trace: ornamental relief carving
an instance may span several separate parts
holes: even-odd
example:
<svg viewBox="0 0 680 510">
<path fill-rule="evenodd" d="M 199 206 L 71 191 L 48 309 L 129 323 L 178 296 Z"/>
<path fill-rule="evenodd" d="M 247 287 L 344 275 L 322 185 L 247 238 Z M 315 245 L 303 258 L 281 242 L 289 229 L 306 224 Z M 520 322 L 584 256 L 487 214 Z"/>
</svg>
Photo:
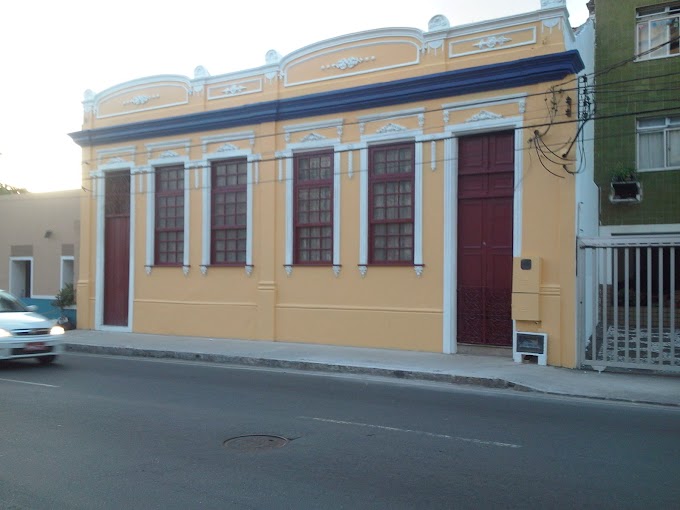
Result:
<svg viewBox="0 0 680 510">
<path fill-rule="evenodd" d="M 497 46 L 501 46 L 508 42 L 509 42 L 513 39 L 503 36 L 491 36 L 486 38 L 480 40 L 480 41 L 473 45 L 474 46 L 480 49 L 492 49 Z"/>
<path fill-rule="evenodd" d="M 235 95 L 247 90 L 247 89 L 248 88 L 241 85 L 233 84 L 226 88 L 222 91 L 224 95 Z"/>
<path fill-rule="evenodd" d="M 493 113 L 486 110 L 481 110 L 481 111 L 467 119 L 465 122 L 475 122 L 487 120 L 494 120 L 498 119 L 503 118 L 503 115 Z"/>
<path fill-rule="evenodd" d="M 225 143 L 217 149 L 217 152 L 226 152 L 231 151 L 238 150 L 238 147 L 234 145 L 229 143 Z"/>
<path fill-rule="evenodd" d="M 326 137 L 322 135 L 312 132 L 302 138 L 300 141 L 303 142 L 317 141 L 326 139 Z"/>
<path fill-rule="evenodd" d="M 181 155 L 175 151 L 170 150 L 166 150 L 159 155 L 159 158 L 165 158 L 178 157 Z"/>
<path fill-rule="evenodd" d="M 141 94 L 135 96 L 128 100 L 121 102 L 125 106 L 130 105 L 130 104 L 138 106 L 143 105 L 147 103 L 151 100 L 160 98 L 160 94 L 156 94 L 148 95 Z"/>
<path fill-rule="evenodd" d="M 320 70 L 327 70 L 333 68 L 343 71 L 345 70 L 352 69 L 358 65 L 365 62 L 376 61 L 376 56 L 362 57 L 357 57 L 353 56 L 349 57 L 340 59 L 334 63 L 327 65 L 322 65 Z"/>
<path fill-rule="evenodd" d="M 447 17 L 443 15 L 439 14 L 432 17 L 428 24 L 428 31 L 433 31 L 442 30 L 450 28 L 450 23 Z"/>
<path fill-rule="evenodd" d="M 207 87 L 207 91 L 208 99 L 211 100 L 229 98 L 241 95 L 258 93 L 263 91 L 263 81 L 261 77 L 245 78 L 237 82 L 218 83 Z"/>
<path fill-rule="evenodd" d="M 380 128 L 376 131 L 376 133 L 381 134 L 397 132 L 399 132 L 407 130 L 407 128 L 403 126 L 393 123 L 389 123 L 384 126 Z"/>
</svg>

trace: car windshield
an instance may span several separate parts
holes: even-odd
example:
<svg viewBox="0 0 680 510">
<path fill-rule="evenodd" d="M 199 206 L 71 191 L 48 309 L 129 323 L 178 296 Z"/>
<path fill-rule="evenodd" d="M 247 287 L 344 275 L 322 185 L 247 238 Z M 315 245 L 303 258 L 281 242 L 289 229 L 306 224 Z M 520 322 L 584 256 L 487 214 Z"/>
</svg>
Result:
<svg viewBox="0 0 680 510">
<path fill-rule="evenodd" d="M 27 311 L 26 307 L 12 295 L 2 291 L 0 291 L 0 312 L 23 312 Z"/>
</svg>

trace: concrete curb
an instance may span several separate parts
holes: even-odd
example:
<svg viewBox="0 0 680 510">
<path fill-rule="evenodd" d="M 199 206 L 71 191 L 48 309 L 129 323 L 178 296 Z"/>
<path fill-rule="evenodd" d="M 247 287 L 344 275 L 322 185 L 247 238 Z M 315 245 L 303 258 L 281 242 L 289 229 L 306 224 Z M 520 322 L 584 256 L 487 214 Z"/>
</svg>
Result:
<svg viewBox="0 0 680 510">
<path fill-rule="evenodd" d="M 367 367 L 300 360 L 288 360 L 227 355 L 138 348 L 65 343 L 64 347 L 66 351 L 75 352 L 121 356 L 142 357 L 165 359 L 175 359 L 187 361 L 198 361 L 259 367 L 365 375 L 437 382 L 472 385 L 498 389 L 511 389 L 530 392 L 541 392 L 532 388 L 499 378 L 488 378 L 448 374 L 384 368 Z"/>
</svg>

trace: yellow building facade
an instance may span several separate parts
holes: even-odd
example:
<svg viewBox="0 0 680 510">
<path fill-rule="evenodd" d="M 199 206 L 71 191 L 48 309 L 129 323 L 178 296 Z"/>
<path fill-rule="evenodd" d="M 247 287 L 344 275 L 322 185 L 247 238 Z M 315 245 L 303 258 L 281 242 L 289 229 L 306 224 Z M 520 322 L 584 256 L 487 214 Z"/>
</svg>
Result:
<svg viewBox="0 0 680 510">
<path fill-rule="evenodd" d="M 150 333 L 374 347 L 454 353 L 464 344 L 512 346 L 515 331 L 546 332 L 548 364 L 573 367 L 576 363 L 575 217 L 575 148 L 557 164 L 547 151 L 565 151 L 576 138 L 576 75 L 583 67 L 563 2 L 545 1 L 542 10 L 454 28 L 443 15 L 433 17 L 427 29 L 387 28 L 333 38 L 303 48 L 283 57 L 270 50 L 262 67 L 215 77 L 199 66 L 193 78 L 171 75 L 137 79 L 85 97 L 84 130 L 70 135 L 83 149 L 83 185 L 90 197 L 82 202 L 78 309 L 79 327 Z"/>
</svg>

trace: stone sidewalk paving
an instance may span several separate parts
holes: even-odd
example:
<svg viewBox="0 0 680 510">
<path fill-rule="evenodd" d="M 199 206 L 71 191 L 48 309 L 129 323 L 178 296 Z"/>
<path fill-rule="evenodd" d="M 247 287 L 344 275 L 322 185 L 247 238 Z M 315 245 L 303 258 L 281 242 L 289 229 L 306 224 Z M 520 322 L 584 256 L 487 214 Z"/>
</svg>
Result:
<svg viewBox="0 0 680 510">
<path fill-rule="evenodd" d="M 476 385 L 495 388 L 505 388 L 559 395 L 673 406 L 680 406 L 680 375 L 664 375 L 598 372 L 541 366 L 531 363 L 516 363 L 509 357 L 458 354 L 454 355 L 396 350 L 344 347 L 295 343 L 155 335 L 105 331 L 74 330 L 66 332 L 66 351 L 116 355 L 137 356 L 212 362 L 241 365 L 379 376 Z"/>
</svg>

